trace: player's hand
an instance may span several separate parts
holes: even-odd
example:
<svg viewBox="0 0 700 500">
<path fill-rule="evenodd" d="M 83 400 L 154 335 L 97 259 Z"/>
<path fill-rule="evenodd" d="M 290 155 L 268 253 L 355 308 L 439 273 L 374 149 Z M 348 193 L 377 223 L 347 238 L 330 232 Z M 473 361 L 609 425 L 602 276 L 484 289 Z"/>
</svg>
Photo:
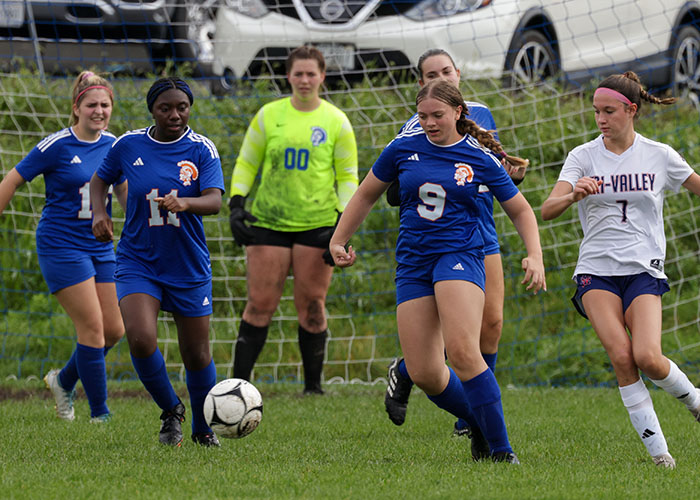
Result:
<svg viewBox="0 0 700 500">
<path fill-rule="evenodd" d="M 334 261 L 337 266 L 342 268 L 352 266 L 356 259 L 356 254 L 351 244 L 346 251 L 345 246 L 338 244 L 330 244 L 329 251 Z"/>
<path fill-rule="evenodd" d="M 575 186 L 573 190 L 573 198 L 574 202 L 577 202 L 589 195 L 595 194 L 599 192 L 599 188 L 602 184 L 602 180 L 596 180 L 590 177 L 582 177 L 577 181 Z"/>
<path fill-rule="evenodd" d="M 97 240 L 101 242 L 108 242 L 113 240 L 113 223 L 111 218 L 107 215 L 99 216 L 95 215 L 93 219 L 92 224 L 92 231 Z"/>
<path fill-rule="evenodd" d="M 247 245 L 253 242 L 253 235 L 249 227 L 245 222 L 257 222 L 257 218 L 245 210 L 245 197 L 239 195 L 235 195 L 230 199 L 228 204 L 230 211 L 229 221 L 232 234 L 236 243 L 241 246 Z"/>
<path fill-rule="evenodd" d="M 153 200 L 158 204 L 158 208 L 170 212 L 174 213 L 188 211 L 189 205 L 185 198 L 178 198 L 176 194 L 169 194 L 163 197 L 157 197 Z"/>
<path fill-rule="evenodd" d="M 525 290 L 532 290 L 534 294 L 537 294 L 540 289 L 547 291 L 545 274 L 543 262 L 541 257 L 535 257 L 529 256 L 522 259 L 522 267 L 525 272 L 525 276 L 521 283 L 522 284 L 528 284 Z"/>
</svg>

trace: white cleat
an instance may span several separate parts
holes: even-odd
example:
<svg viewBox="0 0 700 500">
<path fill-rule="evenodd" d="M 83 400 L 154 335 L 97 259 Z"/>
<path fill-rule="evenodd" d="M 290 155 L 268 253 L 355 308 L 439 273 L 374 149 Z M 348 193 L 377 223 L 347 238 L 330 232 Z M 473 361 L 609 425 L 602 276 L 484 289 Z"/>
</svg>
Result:
<svg viewBox="0 0 700 500">
<path fill-rule="evenodd" d="M 48 372 L 44 378 L 44 381 L 47 387 L 53 394 L 56 401 L 56 413 L 59 418 L 70 421 L 75 419 L 73 404 L 73 402 L 75 395 L 75 389 L 71 391 L 67 391 L 60 386 L 59 377 L 59 370 L 53 369 Z"/>
<path fill-rule="evenodd" d="M 657 456 L 653 457 L 652 456 L 654 464 L 660 467 L 674 469 L 676 466 L 675 460 L 673 458 L 669 453 L 665 453 Z"/>
</svg>

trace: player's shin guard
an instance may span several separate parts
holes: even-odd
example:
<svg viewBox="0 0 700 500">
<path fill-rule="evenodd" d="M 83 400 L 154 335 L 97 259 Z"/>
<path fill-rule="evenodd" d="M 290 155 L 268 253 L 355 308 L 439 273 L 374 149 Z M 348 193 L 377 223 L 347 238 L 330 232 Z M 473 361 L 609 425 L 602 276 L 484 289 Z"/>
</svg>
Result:
<svg viewBox="0 0 700 500">
<path fill-rule="evenodd" d="M 233 370 L 233 378 L 239 378 L 248 381 L 250 380 L 251 372 L 266 341 L 269 325 L 257 327 L 241 319 L 235 350 Z"/>
<path fill-rule="evenodd" d="M 450 377 L 447 385 L 441 394 L 434 395 L 428 395 L 429 399 L 440 408 L 459 418 L 465 419 L 469 422 L 470 415 L 471 415 L 468 403 L 461 382 L 453 369 L 448 367 L 450 373 Z"/>
<path fill-rule="evenodd" d="M 202 433 L 201 434 L 211 433 L 211 429 L 207 424 L 204 417 L 203 410 L 204 401 L 209 391 L 216 383 L 216 371 L 213 359 L 208 366 L 201 370 L 196 371 L 190 370 L 186 370 L 186 382 L 190 399 L 192 417 L 192 434 Z"/>
<path fill-rule="evenodd" d="M 685 374 L 678 367 L 673 361 L 669 359 L 670 367 L 669 373 L 664 379 L 658 380 L 651 379 L 654 384 L 670 394 L 685 404 L 688 409 L 692 411 L 696 410 L 700 405 L 700 395 L 692 383 Z"/>
<path fill-rule="evenodd" d="M 649 392 L 641 379 L 636 382 L 627 386 L 619 387 L 620 394 L 623 402 L 629 414 L 631 422 L 651 456 L 656 457 L 668 453 L 667 443 L 660 426 Z"/>
<path fill-rule="evenodd" d="M 487 368 L 484 372 L 469 380 L 462 383 L 469 404 L 483 434 L 489 444 L 492 454 L 500 452 L 512 452 L 508 437 L 502 408 L 500 388 L 492 371 Z"/>
<path fill-rule="evenodd" d="M 106 374 L 106 369 L 103 348 L 95 348 L 83 345 L 78 342 L 76 350 L 76 363 L 78 374 L 82 382 L 89 404 L 91 412 L 91 417 L 96 417 L 109 414 L 109 410 L 106 404 L 107 397 Z"/>
<path fill-rule="evenodd" d="M 137 358 L 131 355 L 132 362 L 139 377 L 145 388 L 151 395 L 156 403 L 162 410 L 167 411 L 171 410 L 180 403 L 180 399 L 176 394 L 168 377 L 165 363 L 160 351 L 157 347 L 153 354 L 145 358 Z"/>
<path fill-rule="evenodd" d="M 71 357 L 64 367 L 60 371 L 58 376 L 61 387 L 70 393 L 75 387 L 79 378 L 77 363 L 77 344 L 71 356 Z"/>
<path fill-rule="evenodd" d="M 312 333 L 299 326 L 298 331 L 298 338 L 304 370 L 305 393 L 313 393 L 322 394 L 321 381 L 326 342 L 328 330 L 327 329 L 319 333 Z"/>
</svg>

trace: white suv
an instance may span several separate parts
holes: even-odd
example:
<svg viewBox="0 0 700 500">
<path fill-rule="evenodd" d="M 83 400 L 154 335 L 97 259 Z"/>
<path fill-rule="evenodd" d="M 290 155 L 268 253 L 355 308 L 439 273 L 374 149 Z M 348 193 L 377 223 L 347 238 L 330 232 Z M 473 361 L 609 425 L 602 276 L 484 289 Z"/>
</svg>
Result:
<svg viewBox="0 0 700 500">
<path fill-rule="evenodd" d="M 506 84 L 536 81 L 559 73 L 569 80 L 580 82 L 600 74 L 634 69 L 649 86 L 658 88 L 678 84 L 695 89 L 698 83 L 700 35 L 700 3 L 694 0 L 394 0 L 224 0 L 217 15 L 214 43 L 214 74 L 221 76 L 224 86 L 233 84 L 237 79 L 255 77 L 263 73 L 284 75 L 283 63 L 290 49 L 303 44 L 315 44 L 328 56 L 329 72 L 352 74 L 395 67 L 402 68 L 414 67 L 420 55 L 429 48 L 444 48 L 454 57 L 464 77 L 503 77 Z"/>
</svg>

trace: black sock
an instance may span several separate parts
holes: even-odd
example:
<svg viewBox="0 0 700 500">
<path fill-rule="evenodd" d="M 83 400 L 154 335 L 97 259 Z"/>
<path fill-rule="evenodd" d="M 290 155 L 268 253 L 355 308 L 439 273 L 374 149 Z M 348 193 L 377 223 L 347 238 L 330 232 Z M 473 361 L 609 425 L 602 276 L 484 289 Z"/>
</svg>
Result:
<svg viewBox="0 0 700 500">
<path fill-rule="evenodd" d="M 233 377 L 242 379 L 249 380 L 252 370 L 261 351 L 266 341 L 269 325 L 258 327 L 254 326 L 241 319 L 235 351 L 233 370 Z"/>
<path fill-rule="evenodd" d="M 299 326 L 298 331 L 298 337 L 304 371 L 305 391 L 322 393 L 321 384 L 321 378 L 323 367 L 323 363 L 325 352 L 325 347 L 328 329 L 316 334 L 312 333 Z"/>
</svg>

